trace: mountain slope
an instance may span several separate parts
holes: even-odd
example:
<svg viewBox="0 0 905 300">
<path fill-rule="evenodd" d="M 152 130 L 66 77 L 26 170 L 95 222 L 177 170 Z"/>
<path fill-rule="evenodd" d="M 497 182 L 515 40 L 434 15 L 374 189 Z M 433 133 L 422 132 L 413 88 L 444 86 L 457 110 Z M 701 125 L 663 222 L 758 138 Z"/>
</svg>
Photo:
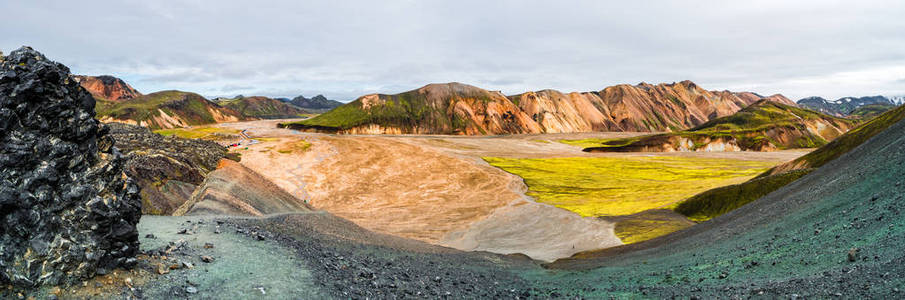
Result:
<svg viewBox="0 0 905 300">
<path fill-rule="evenodd" d="M 901 213 L 901 202 L 905 189 L 902 179 L 905 154 L 900 146 L 905 143 L 905 123 L 898 122 L 855 149 L 793 183 L 757 201 L 709 221 L 664 237 L 636 244 L 581 254 L 548 265 L 553 268 L 596 269 L 560 277 L 556 282 L 583 279 L 581 284 L 597 286 L 601 294 L 617 291 L 645 291 L 657 298 L 667 298 L 671 295 L 695 295 L 702 298 L 712 298 L 716 295 L 753 295 L 763 293 L 765 298 L 788 298 L 792 293 L 805 298 L 840 297 L 861 298 L 901 298 L 899 288 L 905 281 L 902 249 L 905 243 L 905 214 Z"/>
<path fill-rule="evenodd" d="M 852 128 L 855 122 L 851 120 L 834 117 L 805 109 L 767 100 L 761 100 L 732 115 L 718 118 L 686 131 L 603 141 L 602 146 L 586 148 L 585 152 L 662 152 L 685 151 L 768 151 L 778 149 L 801 148 L 810 148 L 822 146 Z"/>
<path fill-rule="evenodd" d="M 566 94 L 551 90 L 525 93 L 507 97 L 498 92 L 493 92 L 460 83 L 432 84 L 419 89 L 395 95 L 374 94 L 365 96 L 312 119 L 283 125 L 295 129 L 347 133 L 410 133 L 433 134 L 499 134 L 616 131 L 675 131 L 699 125 L 713 118 L 729 115 L 759 100 L 766 99 L 787 103 L 791 102 L 780 94 L 765 98 L 752 93 L 713 92 L 702 89 L 689 80 L 678 83 L 653 85 L 643 83 L 635 86 L 620 85 L 607 88 L 600 92 L 570 93 Z"/>
<path fill-rule="evenodd" d="M 233 99 L 228 99 L 220 100 L 218 104 L 231 109 L 239 113 L 243 116 L 249 118 L 273 119 L 280 118 L 293 118 L 303 114 L 311 113 L 311 112 L 275 99 L 259 96 L 254 96 L 250 97 L 244 97 Z"/>
<path fill-rule="evenodd" d="M 107 75 L 96 76 L 74 75 L 72 77 L 84 88 L 91 93 L 94 98 L 111 101 L 120 101 L 135 98 L 143 95 L 121 79 Z"/>
<path fill-rule="evenodd" d="M 344 104 L 344 103 L 337 101 L 328 99 L 322 95 L 318 95 L 310 99 L 301 95 L 294 98 L 289 102 L 294 105 L 301 108 L 307 109 L 322 110 L 324 111 L 333 109 L 340 106 Z"/>
<path fill-rule="evenodd" d="M 96 107 L 98 119 L 104 122 L 117 122 L 138 125 L 155 129 L 160 129 L 181 127 L 222 122 L 236 121 L 252 119 L 244 116 L 232 109 L 223 107 L 195 93 L 176 91 L 162 91 L 123 101 L 117 102 L 99 100 Z"/>
<path fill-rule="evenodd" d="M 282 125 L 295 129 L 347 133 L 366 133 L 373 134 L 390 133 L 423 134 L 441 133 L 446 134 L 471 134 L 538 133 L 543 130 L 502 94 L 459 83 L 431 84 L 416 90 L 394 95 L 375 94 L 364 96 L 348 104 L 336 108 L 315 118 Z"/>
<path fill-rule="evenodd" d="M 766 195 L 792 182 L 831 161 L 854 149 L 876 135 L 905 118 L 905 106 L 901 106 L 855 128 L 824 146 L 802 157 L 775 167 L 749 181 L 740 184 L 709 190 L 683 201 L 675 210 L 680 213 L 694 220 L 704 220 L 718 216 Z"/>
<path fill-rule="evenodd" d="M 819 97 L 814 96 L 798 100 L 798 104 L 804 107 L 820 112 L 837 116 L 865 116 L 863 112 L 856 115 L 854 112 L 861 107 L 871 105 L 880 105 L 873 107 L 873 110 L 884 108 L 887 110 L 897 106 L 896 102 L 886 97 L 882 96 L 852 97 L 845 97 L 835 100 L 829 100 Z M 873 115 L 868 115 L 868 117 Z"/>
</svg>

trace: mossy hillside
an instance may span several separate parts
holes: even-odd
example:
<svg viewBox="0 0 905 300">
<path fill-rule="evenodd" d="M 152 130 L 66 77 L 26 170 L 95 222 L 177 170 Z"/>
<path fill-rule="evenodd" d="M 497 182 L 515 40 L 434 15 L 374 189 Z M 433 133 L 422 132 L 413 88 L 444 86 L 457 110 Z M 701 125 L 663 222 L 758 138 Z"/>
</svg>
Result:
<svg viewBox="0 0 905 300">
<path fill-rule="evenodd" d="M 809 131 L 806 122 L 822 120 L 841 127 L 851 127 L 858 121 L 830 116 L 809 110 L 765 100 L 761 100 L 732 115 L 715 119 L 689 130 L 676 132 L 626 138 L 604 139 L 564 140 L 560 142 L 575 145 L 582 146 L 589 150 L 622 151 L 632 151 L 646 147 L 657 147 L 664 144 L 678 143 L 680 137 L 688 138 L 695 144 L 691 151 L 705 145 L 707 141 L 719 140 L 728 141 L 733 141 L 744 150 L 760 150 L 771 145 L 781 149 L 808 148 L 814 148 L 822 146 L 828 143 L 826 139 Z M 783 142 L 770 135 L 777 132 L 795 133 L 793 140 Z"/>
<path fill-rule="evenodd" d="M 716 187 L 743 182 L 775 164 L 769 162 L 681 157 L 583 157 L 528 159 L 489 157 L 483 159 L 490 164 L 524 179 L 529 188 L 528 194 L 539 201 L 572 211 L 582 216 L 612 216 L 629 215 L 656 208 L 667 208 L 680 201 L 699 193 Z"/>
<path fill-rule="evenodd" d="M 222 106 L 226 107 L 238 112 L 244 116 L 256 118 L 279 118 L 298 117 L 310 115 L 310 112 L 291 104 L 282 102 L 278 100 L 264 97 L 256 96 L 252 97 L 243 97 L 231 99 L 224 99 L 217 102 Z"/>
<path fill-rule="evenodd" d="M 711 219 L 726 213 L 762 197 L 796 180 L 812 171 L 814 169 L 805 169 L 801 170 L 796 170 L 760 178 L 753 179 L 743 183 L 716 188 L 696 195 L 683 201 L 676 206 L 674 210 L 679 213 L 686 216 L 691 220 L 699 222 Z"/>
<path fill-rule="evenodd" d="M 771 169 L 759 175 L 750 181 L 736 185 L 717 188 L 694 196 L 682 202 L 676 207 L 676 211 L 696 221 L 704 221 L 726 213 L 762 197 L 792 182 L 860 145 L 872 137 L 905 118 L 905 106 L 888 111 L 853 129 L 822 147 L 780 167 Z"/>
<path fill-rule="evenodd" d="M 861 106 L 852 111 L 848 116 L 859 119 L 869 119 L 877 116 L 883 113 L 892 109 L 896 108 L 896 105 L 890 104 L 871 104 L 867 105 Z"/>
<path fill-rule="evenodd" d="M 171 90 L 154 93 L 119 102 L 99 101 L 96 107 L 98 118 L 109 117 L 122 120 L 133 120 L 137 122 L 145 122 L 159 116 L 161 110 L 171 116 L 178 116 L 191 125 L 198 125 L 214 123 L 217 121 L 208 109 L 209 107 L 220 108 L 220 106 L 195 93 Z M 153 129 L 160 129 L 157 125 L 152 123 L 148 126 Z"/>
<path fill-rule="evenodd" d="M 413 92 L 409 92 L 397 95 L 377 95 L 383 104 L 373 105 L 365 108 L 361 99 L 356 100 L 313 118 L 291 123 L 306 126 L 330 128 L 337 130 L 344 130 L 371 124 L 376 124 L 386 127 L 415 127 L 426 122 L 431 123 L 433 119 L 438 119 L 445 107 L 434 108 L 429 105 L 423 95 Z"/>
<path fill-rule="evenodd" d="M 616 235 L 625 244 L 631 244 L 651 239 L 693 226 L 694 222 L 690 221 L 682 215 L 667 209 L 651 209 L 635 214 L 624 216 L 602 218 L 615 224 L 614 231 Z"/>
<path fill-rule="evenodd" d="M 474 88 L 457 90 L 443 98 L 431 98 L 420 89 L 393 95 L 378 94 L 379 103 L 370 103 L 366 106 L 363 102 L 364 97 L 307 120 L 283 124 L 288 127 L 313 128 L 329 131 L 339 131 L 372 124 L 384 127 L 394 127 L 406 130 L 413 130 L 417 128 L 428 128 L 441 133 L 459 133 L 470 127 L 481 128 L 468 119 L 453 112 L 452 108 L 458 101 L 464 101 L 470 104 L 485 104 L 496 101 L 488 92 Z"/>
<path fill-rule="evenodd" d="M 817 168 L 829 162 L 850 151 L 891 126 L 905 118 L 905 106 L 899 106 L 880 115 L 862 124 L 846 133 L 824 146 L 793 161 L 773 169 L 759 176 L 763 177 L 767 176 L 788 170 L 790 165 L 796 168 Z"/>
</svg>

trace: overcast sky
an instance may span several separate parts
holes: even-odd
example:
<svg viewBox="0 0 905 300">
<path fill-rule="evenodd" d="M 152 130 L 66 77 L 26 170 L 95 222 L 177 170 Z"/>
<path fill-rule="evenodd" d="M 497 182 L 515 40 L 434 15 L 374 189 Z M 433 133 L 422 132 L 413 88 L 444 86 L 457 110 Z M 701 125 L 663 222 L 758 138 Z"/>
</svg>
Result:
<svg viewBox="0 0 905 300">
<path fill-rule="evenodd" d="M 872 1 L 688 1 L 527 1 L 523 0 L 501 1 L 247 1 L 220 0 L 138 1 L 97 1 L 1 0 L 0 49 L 7 53 L 22 45 L 30 45 L 52 59 L 68 65 L 74 73 L 94 75 L 110 74 L 123 78 L 143 93 L 169 89 L 190 90 L 207 96 L 244 95 L 286 96 L 323 94 L 336 100 L 350 100 L 367 93 L 397 93 L 435 82 L 462 82 L 510 94 L 550 88 L 566 91 L 590 91 L 621 83 L 693 81 L 708 89 L 781 93 L 793 99 L 814 95 L 829 97 L 905 94 L 905 0 Z"/>
</svg>

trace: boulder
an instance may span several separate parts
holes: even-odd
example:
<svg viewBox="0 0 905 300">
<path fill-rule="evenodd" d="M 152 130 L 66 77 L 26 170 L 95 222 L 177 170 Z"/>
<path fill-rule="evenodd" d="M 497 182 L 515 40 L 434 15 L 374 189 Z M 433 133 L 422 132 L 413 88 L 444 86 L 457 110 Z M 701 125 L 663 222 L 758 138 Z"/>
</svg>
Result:
<svg viewBox="0 0 905 300">
<path fill-rule="evenodd" d="M 137 228 L 141 210 L 140 189 L 123 172 L 123 159 L 107 134 L 107 128 L 95 120 L 95 99 L 71 78 L 67 66 L 48 60 L 43 54 L 24 46 L 0 61 L 0 174 L 0 285 L 11 285 L 19 289 L 27 289 L 42 285 L 67 285 L 116 268 L 135 266 L 139 245 Z"/>
</svg>

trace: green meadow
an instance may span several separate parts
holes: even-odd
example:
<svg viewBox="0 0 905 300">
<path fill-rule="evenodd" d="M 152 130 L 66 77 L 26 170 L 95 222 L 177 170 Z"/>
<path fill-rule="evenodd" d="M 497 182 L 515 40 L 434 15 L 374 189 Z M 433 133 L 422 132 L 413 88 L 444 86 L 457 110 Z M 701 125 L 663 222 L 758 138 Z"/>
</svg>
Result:
<svg viewBox="0 0 905 300">
<path fill-rule="evenodd" d="M 770 162 L 666 156 L 634 156 L 630 157 L 577 157 L 530 159 L 490 157 L 483 158 L 488 163 L 524 179 L 529 188 L 528 194 L 539 201 L 572 211 L 582 216 L 600 217 L 629 215 L 656 208 L 670 208 L 681 201 L 709 189 L 742 182 L 763 172 L 775 164 Z"/>
</svg>

